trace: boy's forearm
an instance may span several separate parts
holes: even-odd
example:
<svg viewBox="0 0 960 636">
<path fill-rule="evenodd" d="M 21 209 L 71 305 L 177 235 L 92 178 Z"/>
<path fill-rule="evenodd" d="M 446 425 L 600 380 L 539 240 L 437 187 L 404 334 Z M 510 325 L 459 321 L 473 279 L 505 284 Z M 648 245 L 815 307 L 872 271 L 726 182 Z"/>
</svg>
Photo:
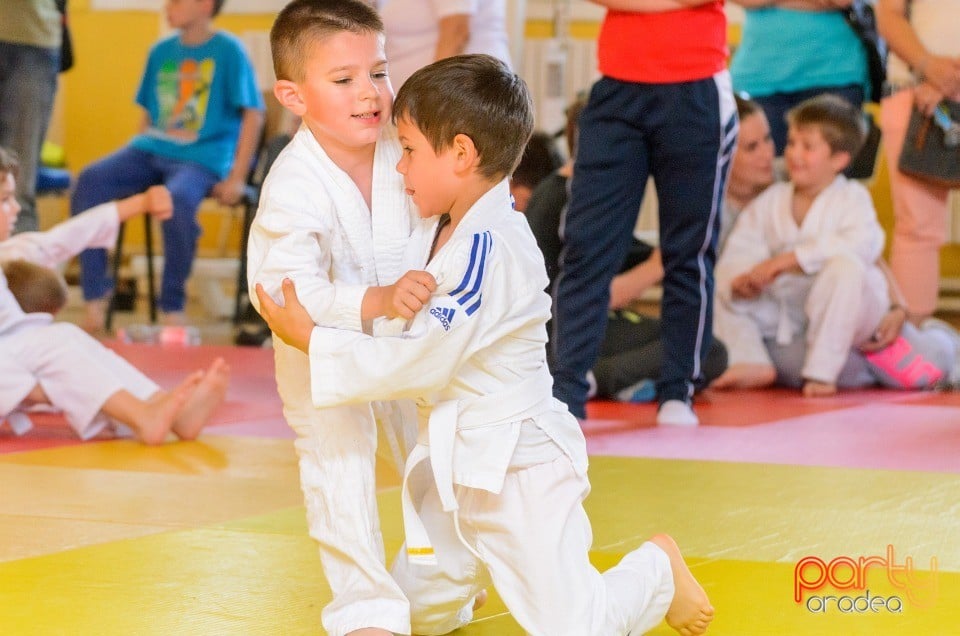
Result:
<svg viewBox="0 0 960 636">
<path fill-rule="evenodd" d="M 366 321 L 385 316 L 386 314 L 385 310 L 384 291 L 381 287 L 372 286 L 367 288 L 361 303 L 361 320 Z"/>
<path fill-rule="evenodd" d="M 146 193 L 140 193 L 120 200 L 116 202 L 117 210 L 117 215 L 120 222 L 124 222 L 146 211 Z"/>
</svg>

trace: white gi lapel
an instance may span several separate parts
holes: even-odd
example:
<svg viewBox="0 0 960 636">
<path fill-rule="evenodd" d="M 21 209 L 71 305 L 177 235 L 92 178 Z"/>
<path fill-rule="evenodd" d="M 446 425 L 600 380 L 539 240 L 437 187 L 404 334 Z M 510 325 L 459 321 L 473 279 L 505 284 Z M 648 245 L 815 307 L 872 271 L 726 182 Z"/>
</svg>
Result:
<svg viewBox="0 0 960 636">
<path fill-rule="evenodd" d="M 370 239 L 372 231 L 371 214 L 361 194 L 352 179 L 331 160 L 306 126 L 302 126 L 297 135 L 304 135 L 305 144 L 321 168 L 316 172 L 326 192 L 333 201 L 340 225 L 347 242 L 361 267 L 363 283 L 370 285 L 377 285 L 377 273 L 374 255 L 374 246 Z"/>
</svg>

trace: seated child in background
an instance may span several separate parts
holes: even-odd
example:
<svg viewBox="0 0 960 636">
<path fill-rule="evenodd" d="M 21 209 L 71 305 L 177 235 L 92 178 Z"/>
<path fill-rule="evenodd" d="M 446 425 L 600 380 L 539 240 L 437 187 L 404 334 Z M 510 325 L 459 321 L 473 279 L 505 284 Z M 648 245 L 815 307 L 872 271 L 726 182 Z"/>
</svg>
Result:
<svg viewBox="0 0 960 636">
<path fill-rule="evenodd" d="M 660 283 L 663 273 L 660 250 L 636 238 L 632 238 L 632 243 L 620 272 L 611 282 L 610 305 L 605 333 L 597 361 L 588 377 L 592 387 L 587 396 L 633 402 L 648 402 L 656 400 L 656 381 L 659 376 L 664 353 L 659 319 L 633 311 L 631 307 L 648 289 Z M 586 97 L 581 97 L 568 107 L 565 135 L 570 158 L 565 164 L 543 179 L 534 190 L 524 212 L 544 259 L 549 282 L 547 293 L 551 290 L 559 270 L 559 261 L 563 243 L 561 234 L 562 216 L 568 201 L 569 181 L 574 169 L 575 145 L 577 137 L 577 119 L 586 102 Z M 714 338 L 703 364 L 704 387 L 726 370 L 727 353 L 723 343 Z M 548 363 L 552 350 L 548 345 Z"/>
<path fill-rule="evenodd" d="M 726 242 L 716 268 L 715 334 L 728 345 L 730 368 L 712 384 L 718 388 L 747 388 L 773 385 L 778 372 L 765 347 L 763 338 L 775 338 L 780 345 L 789 344 L 797 335 L 805 332 L 807 347 L 802 371 L 804 396 L 831 395 L 837 390 L 837 380 L 851 348 L 870 339 L 888 306 L 888 291 L 883 273 L 876 264 L 885 240 L 866 187 L 841 175 L 862 144 L 865 131 L 860 112 L 838 96 L 821 95 L 798 105 L 788 113 L 789 130 L 785 159 L 790 182 L 773 184 L 741 213 Z"/>
<path fill-rule="evenodd" d="M 224 398 L 229 378 L 229 368 L 220 357 L 205 371 L 196 371 L 170 392 L 163 391 L 150 379 L 76 326 L 68 323 L 54 323 L 50 313 L 25 313 L 9 289 L 4 275 L 0 272 L 0 424 L 6 419 L 18 434 L 24 434 L 32 425 L 22 409 L 42 403 L 60 409 L 82 440 L 92 438 L 112 421 L 128 426 L 139 440 L 148 444 L 161 444 L 171 432 L 183 439 L 194 439 Z M 14 197 L 17 162 L 0 147 L 0 262 L 26 261 L 46 267 L 58 265 L 87 247 L 114 245 L 120 221 L 149 212 L 162 218 L 170 215 L 170 196 L 164 187 L 155 188 L 115 203 L 104 204 L 44 232 L 30 232 L 9 236 L 21 208 Z"/>
<path fill-rule="evenodd" d="M 703 634 L 714 611 L 670 536 L 658 535 L 625 556 L 620 563 L 602 575 L 588 561 L 592 532 L 582 503 L 589 490 L 585 441 L 578 422 L 552 395 L 552 380 L 545 362 L 546 323 L 551 313 L 543 261 L 525 219 L 513 210 L 507 180 L 533 127 L 532 105 L 525 83 L 502 63 L 486 55 L 464 55 L 437 61 L 412 75 L 397 94 L 394 115 L 405 152 L 396 167 L 421 215 L 433 219 L 410 239 L 406 266 L 427 268 L 438 283 L 427 310 L 419 312 L 403 337 L 381 337 L 317 327 L 299 302 L 292 280 L 283 282 L 283 309 L 258 285 L 256 290 L 264 316 L 279 338 L 310 354 L 312 398 L 317 407 L 416 396 L 422 413 L 419 442 L 408 461 L 403 492 L 406 540 L 392 571 L 411 603 L 413 633 L 443 634 L 462 626 L 472 617 L 464 602 L 478 593 L 488 575 L 513 616 L 526 632 L 536 635 L 609 636 L 645 633 L 664 619 L 682 634 Z M 433 470 L 423 489 L 411 489 L 411 474 L 422 476 L 426 458 Z"/>
</svg>

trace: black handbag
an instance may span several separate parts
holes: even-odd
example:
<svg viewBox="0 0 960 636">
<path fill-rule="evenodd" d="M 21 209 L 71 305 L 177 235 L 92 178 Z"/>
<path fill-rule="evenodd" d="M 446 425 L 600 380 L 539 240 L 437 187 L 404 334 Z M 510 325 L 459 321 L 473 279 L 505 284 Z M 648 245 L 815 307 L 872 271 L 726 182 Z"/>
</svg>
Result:
<svg viewBox="0 0 960 636">
<path fill-rule="evenodd" d="M 934 123 L 934 119 L 913 108 L 898 166 L 900 171 L 915 178 L 948 188 L 960 188 L 960 146 L 955 139 L 950 139 L 948 133 Z M 960 102 L 943 101 L 940 107 L 944 108 L 953 122 L 960 121 Z M 960 130 L 955 129 L 953 136 L 960 135 Z"/>
<path fill-rule="evenodd" d="M 72 68 L 75 62 L 74 57 L 73 44 L 67 16 L 67 0 L 56 0 L 56 6 L 61 15 L 62 42 L 60 52 L 59 72 L 64 72 Z"/>
</svg>

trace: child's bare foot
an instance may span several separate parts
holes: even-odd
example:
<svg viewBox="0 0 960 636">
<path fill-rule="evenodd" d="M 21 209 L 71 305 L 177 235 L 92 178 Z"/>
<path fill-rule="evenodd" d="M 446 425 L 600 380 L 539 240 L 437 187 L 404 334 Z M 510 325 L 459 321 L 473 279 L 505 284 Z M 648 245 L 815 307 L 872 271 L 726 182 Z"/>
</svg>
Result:
<svg viewBox="0 0 960 636">
<path fill-rule="evenodd" d="M 92 335 L 98 337 L 105 335 L 106 314 L 110 300 L 109 297 L 86 301 L 84 305 L 84 314 L 81 323 L 81 328 Z"/>
<path fill-rule="evenodd" d="M 196 388 L 204 375 L 199 371 L 192 374 L 173 390 L 168 392 L 160 391 L 147 400 L 146 407 L 139 412 L 135 421 L 130 424 L 139 440 L 148 445 L 157 445 L 162 444 L 173 427 L 175 419 L 185 403 Z"/>
<path fill-rule="evenodd" d="M 347 636 L 393 636 L 392 632 L 378 628 L 365 628 L 349 632 Z"/>
<path fill-rule="evenodd" d="M 215 410 L 223 401 L 228 387 L 230 376 L 230 366 L 221 358 L 216 358 L 202 376 L 176 416 L 172 428 L 173 432 L 182 440 L 192 440 L 196 438 Z"/>
<path fill-rule="evenodd" d="M 159 321 L 161 325 L 166 326 L 178 327 L 187 325 L 186 313 L 182 311 L 164 311 L 160 313 Z"/>
<path fill-rule="evenodd" d="M 485 605 L 488 599 L 488 593 L 486 589 L 481 589 L 474 598 L 473 609 L 474 612 L 481 608 L 481 607 Z"/>
<path fill-rule="evenodd" d="M 835 395 L 837 392 L 837 386 L 834 384 L 811 380 L 806 380 L 802 389 L 802 392 L 805 397 L 823 397 Z"/>
<path fill-rule="evenodd" d="M 714 617 L 714 610 L 705 592 L 689 570 L 675 541 L 669 535 L 657 534 L 649 540 L 662 549 L 669 557 L 675 588 L 674 596 L 666 615 L 666 623 L 683 636 L 691 636 L 703 634 Z"/>
<path fill-rule="evenodd" d="M 758 389 L 773 385 L 776 379 L 776 371 L 773 365 L 740 363 L 732 365 L 710 384 L 710 388 L 721 390 L 744 389 Z"/>
</svg>

